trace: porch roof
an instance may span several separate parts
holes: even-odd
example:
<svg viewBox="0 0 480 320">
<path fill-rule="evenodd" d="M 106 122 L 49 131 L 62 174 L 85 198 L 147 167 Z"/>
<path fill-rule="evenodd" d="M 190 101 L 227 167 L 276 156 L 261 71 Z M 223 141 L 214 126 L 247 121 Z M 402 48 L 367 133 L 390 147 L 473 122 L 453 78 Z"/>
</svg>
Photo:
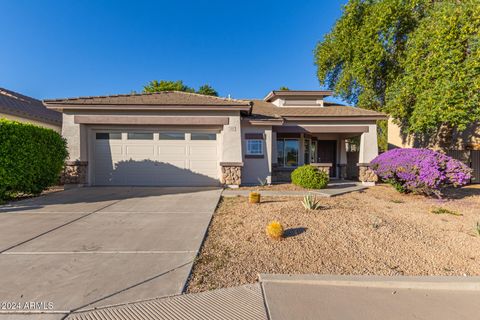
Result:
<svg viewBox="0 0 480 320">
<path fill-rule="evenodd" d="M 279 126 L 275 127 L 275 132 L 284 133 L 349 133 L 347 134 L 354 133 L 364 133 L 369 132 L 369 126 L 351 125 L 326 125 L 328 126 L 323 125 L 319 126 L 311 125 L 286 125 L 284 126 Z"/>
<path fill-rule="evenodd" d="M 322 120 L 335 120 L 341 118 L 347 120 L 347 119 L 370 120 L 385 120 L 388 118 L 385 114 L 370 110 L 355 107 L 339 105 L 327 102 L 324 102 L 324 107 L 279 107 L 269 102 L 261 100 L 252 100 L 252 110 L 251 115 L 247 118 L 255 120 L 288 119 L 293 119 L 306 120 L 314 118 L 322 118 Z"/>
</svg>

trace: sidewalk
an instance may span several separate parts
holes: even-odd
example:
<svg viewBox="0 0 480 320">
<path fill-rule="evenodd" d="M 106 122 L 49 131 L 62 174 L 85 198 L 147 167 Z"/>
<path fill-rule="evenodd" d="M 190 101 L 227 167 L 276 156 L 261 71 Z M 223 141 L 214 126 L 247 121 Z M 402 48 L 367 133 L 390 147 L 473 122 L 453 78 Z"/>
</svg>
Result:
<svg viewBox="0 0 480 320">
<path fill-rule="evenodd" d="M 266 190 L 254 191 L 259 193 L 263 196 L 303 196 L 309 194 L 325 197 L 331 197 L 341 195 L 346 193 L 358 191 L 366 189 L 367 187 L 358 182 L 352 181 L 337 181 L 333 182 L 330 182 L 325 189 L 315 189 L 303 191 L 282 191 Z M 222 196 L 229 197 L 244 196 L 248 196 L 251 191 L 253 191 L 253 187 L 252 190 L 248 190 L 244 189 L 240 190 L 230 189 L 222 191 Z"/>
<path fill-rule="evenodd" d="M 447 320 L 474 319 L 478 317 L 478 301 L 480 301 L 480 277 L 397 277 L 363 276 L 295 275 L 263 275 L 259 275 L 259 283 L 250 285 L 158 299 L 73 314 L 66 319 L 74 320 L 133 319 L 138 320 L 157 319 L 228 320 L 232 319 L 285 320 L 303 319 L 308 320 L 332 320 L 336 319 L 349 320 L 357 319 L 374 320 L 426 319 Z"/>
</svg>

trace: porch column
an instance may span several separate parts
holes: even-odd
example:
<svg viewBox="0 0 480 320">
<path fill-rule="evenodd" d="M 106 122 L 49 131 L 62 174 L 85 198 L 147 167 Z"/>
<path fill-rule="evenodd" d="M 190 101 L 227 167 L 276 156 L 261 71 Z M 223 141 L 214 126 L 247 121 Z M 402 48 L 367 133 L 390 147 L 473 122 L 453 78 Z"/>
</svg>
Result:
<svg viewBox="0 0 480 320">
<path fill-rule="evenodd" d="M 377 132 L 377 128 L 376 124 L 372 124 L 374 125 L 369 125 L 369 131 L 362 134 L 361 137 L 360 142 L 359 159 L 359 163 L 370 163 L 378 154 Z"/>
<path fill-rule="evenodd" d="M 265 130 L 265 144 L 267 156 L 268 168 L 268 174 L 266 178 L 268 184 L 272 184 L 272 165 L 274 158 L 276 162 L 276 156 L 273 155 L 274 149 L 276 153 L 276 135 L 277 134 L 272 131 L 272 127 L 269 127 L 271 128 Z"/>
<path fill-rule="evenodd" d="M 359 162 L 357 165 L 359 168 L 359 179 L 363 185 L 372 186 L 377 182 L 378 178 L 374 171 L 370 167 L 370 163 L 378 154 L 377 130 L 376 125 L 369 125 L 369 131 L 361 135 L 360 143 Z"/>
<path fill-rule="evenodd" d="M 224 126 L 222 133 L 221 159 L 220 163 L 221 169 L 221 182 L 231 187 L 238 187 L 241 183 L 242 169 L 243 165 L 242 152 L 242 141 L 240 119 L 240 114 L 229 116 L 229 124 Z"/>
</svg>

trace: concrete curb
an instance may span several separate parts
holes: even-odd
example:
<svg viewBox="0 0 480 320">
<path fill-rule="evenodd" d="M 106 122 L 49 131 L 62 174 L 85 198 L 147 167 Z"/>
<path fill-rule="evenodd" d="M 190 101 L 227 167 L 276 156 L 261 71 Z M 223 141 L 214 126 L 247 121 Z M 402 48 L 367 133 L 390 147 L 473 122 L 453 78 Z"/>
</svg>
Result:
<svg viewBox="0 0 480 320">
<path fill-rule="evenodd" d="M 313 285 L 355 287 L 386 288 L 391 289 L 412 289 L 435 290 L 451 290 L 474 291 L 480 291 L 480 276 L 471 277 L 449 276 L 393 276 L 389 277 L 385 276 L 353 276 L 331 275 L 288 275 L 266 274 L 259 274 L 259 279 L 260 283 L 284 283 Z"/>
</svg>

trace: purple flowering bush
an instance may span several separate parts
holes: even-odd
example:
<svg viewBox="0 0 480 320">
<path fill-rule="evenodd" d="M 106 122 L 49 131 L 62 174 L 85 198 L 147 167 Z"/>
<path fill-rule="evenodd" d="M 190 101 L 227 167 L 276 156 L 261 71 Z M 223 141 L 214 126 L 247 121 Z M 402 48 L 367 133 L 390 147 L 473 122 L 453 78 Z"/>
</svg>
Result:
<svg viewBox="0 0 480 320">
<path fill-rule="evenodd" d="M 393 185 L 398 191 L 406 193 L 411 192 L 423 193 L 429 195 L 434 194 L 440 197 L 442 189 L 449 186 L 457 187 L 467 184 L 471 178 L 472 170 L 462 162 L 439 152 L 428 149 L 413 149 L 394 149 L 379 155 L 371 162 L 372 168 L 379 177 L 382 180 Z"/>
</svg>

